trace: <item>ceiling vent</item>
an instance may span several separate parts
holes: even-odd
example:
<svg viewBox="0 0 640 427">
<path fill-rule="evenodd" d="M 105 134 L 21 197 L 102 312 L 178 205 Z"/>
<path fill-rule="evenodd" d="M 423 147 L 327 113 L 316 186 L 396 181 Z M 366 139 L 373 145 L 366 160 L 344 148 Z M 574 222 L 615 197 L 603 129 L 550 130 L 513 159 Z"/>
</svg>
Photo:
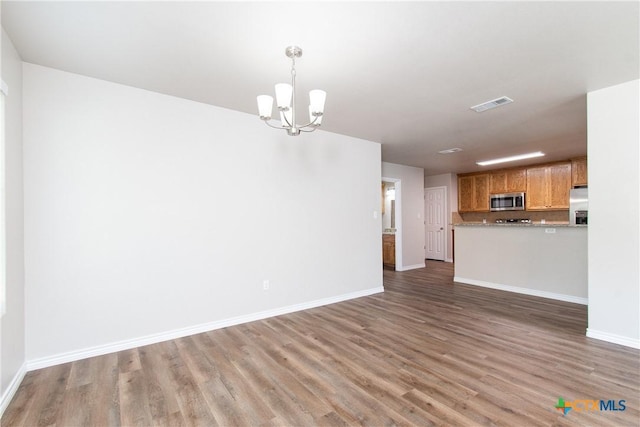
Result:
<svg viewBox="0 0 640 427">
<path fill-rule="evenodd" d="M 471 109 L 477 112 L 481 112 L 514 102 L 513 100 L 505 96 L 499 98 L 471 107 Z"/>
<path fill-rule="evenodd" d="M 437 153 L 441 154 L 449 154 L 458 152 L 463 151 L 461 148 L 452 148 L 448 149 L 442 150 Z"/>
</svg>

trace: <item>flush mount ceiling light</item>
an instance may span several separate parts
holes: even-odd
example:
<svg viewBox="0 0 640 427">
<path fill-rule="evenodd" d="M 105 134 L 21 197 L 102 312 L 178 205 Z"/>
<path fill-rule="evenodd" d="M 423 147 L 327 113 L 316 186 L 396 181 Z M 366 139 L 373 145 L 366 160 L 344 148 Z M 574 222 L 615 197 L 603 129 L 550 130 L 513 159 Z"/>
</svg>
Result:
<svg viewBox="0 0 640 427">
<path fill-rule="evenodd" d="M 513 100 L 505 96 L 499 98 L 479 104 L 475 106 L 469 108 L 477 112 L 481 112 L 514 102 Z"/>
<path fill-rule="evenodd" d="M 535 152 L 531 153 L 501 158 L 491 160 L 483 161 L 476 162 L 477 165 L 484 166 L 513 161 L 521 160 L 538 157 L 544 156 L 545 154 L 541 152 Z"/>
<path fill-rule="evenodd" d="M 463 149 L 459 148 L 452 148 L 448 149 L 442 150 L 437 153 L 441 154 L 450 154 L 463 151 Z"/>
<path fill-rule="evenodd" d="M 310 101 L 309 110 L 309 118 L 310 122 L 304 125 L 296 125 L 296 108 L 295 101 L 296 97 L 295 88 L 295 59 L 302 56 L 302 49 L 297 46 L 290 46 L 285 49 L 285 55 L 292 60 L 291 73 L 291 84 L 285 83 L 276 84 L 275 87 L 277 106 L 280 114 L 281 122 L 281 126 L 275 126 L 270 123 L 273 105 L 273 97 L 266 95 L 261 95 L 257 97 L 258 108 L 260 119 L 264 121 L 269 126 L 278 129 L 285 129 L 290 136 L 296 136 L 303 132 L 311 132 L 321 125 L 326 96 L 326 92 L 319 90 L 311 90 L 309 94 Z"/>
</svg>

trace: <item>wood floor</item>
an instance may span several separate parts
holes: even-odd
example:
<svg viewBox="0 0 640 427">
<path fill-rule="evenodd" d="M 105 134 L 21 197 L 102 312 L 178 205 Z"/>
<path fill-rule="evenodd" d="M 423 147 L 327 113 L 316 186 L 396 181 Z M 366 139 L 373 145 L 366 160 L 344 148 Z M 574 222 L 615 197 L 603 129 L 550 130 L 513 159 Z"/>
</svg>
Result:
<svg viewBox="0 0 640 427">
<path fill-rule="evenodd" d="M 182 425 L 223 426 L 462 425 L 494 425 L 517 426 L 558 425 L 637 426 L 640 422 L 640 351 L 585 338 L 586 307 L 578 305 L 452 283 L 452 264 L 428 262 L 427 268 L 405 272 L 384 271 L 385 293 L 67 364 L 28 373 L 1 421 L 2 426 L 121 426 Z M 559 397 L 569 400 L 625 400 L 625 411 L 571 411 L 566 415 L 555 408 Z"/>
</svg>

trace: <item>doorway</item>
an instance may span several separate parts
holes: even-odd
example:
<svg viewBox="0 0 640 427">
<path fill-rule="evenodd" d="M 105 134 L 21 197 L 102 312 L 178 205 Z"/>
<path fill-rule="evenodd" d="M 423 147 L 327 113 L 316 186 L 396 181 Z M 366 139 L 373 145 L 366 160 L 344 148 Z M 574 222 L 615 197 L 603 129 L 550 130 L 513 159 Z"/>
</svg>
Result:
<svg viewBox="0 0 640 427">
<path fill-rule="evenodd" d="M 425 258 L 435 260 L 444 261 L 446 254 L 446 234 L 447 222 L 446 187 L 425 188 Z"/>
<path fill-rule="evenodd" d="M 394 246 L 392 250 L 394 254 L 393 264 L 389 266 L 398 271 L 402 269 L 402 206 L 401 199 L 402 190 L 401 179 L 382 177 L 382 227 L 381 231 L 383 243 L 383 257 L 384 255 L 385 245 L 388 252 L 390 241 L 393 241 Z"/>
</svg>

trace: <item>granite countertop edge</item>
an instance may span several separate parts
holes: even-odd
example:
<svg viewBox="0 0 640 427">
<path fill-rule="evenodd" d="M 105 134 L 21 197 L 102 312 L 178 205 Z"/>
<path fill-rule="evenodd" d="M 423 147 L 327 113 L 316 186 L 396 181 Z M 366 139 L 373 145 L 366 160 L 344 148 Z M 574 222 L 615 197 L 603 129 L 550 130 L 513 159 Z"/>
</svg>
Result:
<svg viewBox="0 0 640 427">
<path fill-rule="evenodd" d="M 555 228 L 560 227 L 583 228 L 587 228 L 589 225 L 578 224 L 580 225 L 573 225 L 566 223 L 550 223 L 548 222 L 543 224 L 539 223 L 493 223 L 465 222 L 463 223 L 455 223 L 453 227 L 461 227 L 459 226 L 467 227 L 471 226 L 490 227 L 532 227 Z"/>
</svg>

